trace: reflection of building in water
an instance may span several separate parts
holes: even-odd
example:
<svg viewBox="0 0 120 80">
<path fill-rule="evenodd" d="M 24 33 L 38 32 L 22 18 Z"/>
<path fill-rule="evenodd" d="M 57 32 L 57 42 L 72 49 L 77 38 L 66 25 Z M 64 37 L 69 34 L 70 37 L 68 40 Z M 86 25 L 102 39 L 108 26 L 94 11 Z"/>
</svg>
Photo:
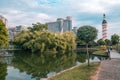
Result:
<svg viewBox="0 0 120 80">
<path fill-rule="evenodd" d="M 12 62 L 13 57 L 12 54 L 5 51 L 6 52 L 2 51 L 4 52 L 0 52 L 0 57 L 1 55 L 0 60 L 0 62 L 5 63 L 7 63 L 9 66 Z"/>
<path fill-rule="evenodd" d="M 54 32 L 54 33 L 58 32 L 62 33 L 68 31 L 72 31 L 72 17 L 68 16 L 65 18 L 67 19 L 59 18 L 56 20 L 58 21 L 46 23 L 48 26 L 48 30 Z"/>
</svg>

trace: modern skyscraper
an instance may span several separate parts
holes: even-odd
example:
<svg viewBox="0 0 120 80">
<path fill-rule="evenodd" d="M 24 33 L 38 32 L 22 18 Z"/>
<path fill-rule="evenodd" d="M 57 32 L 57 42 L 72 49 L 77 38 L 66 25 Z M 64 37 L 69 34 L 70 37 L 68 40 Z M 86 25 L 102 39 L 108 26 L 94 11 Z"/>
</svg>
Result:
<svg viewBox="0 0 120 80">
<path fill-rule="evenodd" d="M 107 22 L 105 18 L 106 18 L 105 14 L 103 14 L 103 18 L 102 25 L 102 38 L 103 40 L 107 39 L 107 33 L 108 35 L 107 30 Z"/>
<path fill-rule="evenodd" d="M 73 27 L 72 31 L 73 31 L 75 35 L 77 35 L 77 31 L 78 27 Z"/>
<path fill-rule="evenodd" d="M 60 18 L 58 18 L 56 22 L 52 22 L 46 23 L 48 26 L 48 30 L 54 32 L 54 33 L 58 32 L 62 33 L 68 31 L 72 31 L 72 17 L 68 16 L 67 15 L 66 19 Z"/>
</svg>

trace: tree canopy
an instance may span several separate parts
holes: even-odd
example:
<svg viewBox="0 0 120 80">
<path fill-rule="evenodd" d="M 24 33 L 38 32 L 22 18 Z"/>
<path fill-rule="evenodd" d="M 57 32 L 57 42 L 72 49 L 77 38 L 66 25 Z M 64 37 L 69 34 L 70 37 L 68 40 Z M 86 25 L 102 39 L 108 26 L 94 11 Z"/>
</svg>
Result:
<svg viewBox="0 0 120 80">
<path fill-rule="evenodd" d="M 7 29 L 3 21 L 1 19 L 0 21 L 0 46 L 4 46 L 8 44 L 8 34 Z"/>
<path fill-rule="evenodd" d="M 97 38 L 97 34 L 98 30 L 94 27 L 86 25 L 87 26 L 83 26 L 78 29 L 77 34 L 78 39 L 85 41 L 87 43 L 96 39 Z"/>
<path fill-rule="evenodd" d="M 111 44 L 111 40 L 107 39 L 105 39 L 105 42 L 107 46 L 110 46 Z"/>
<path fill-rule="evenodd" d="M 97 42 L 98 45 L 105 45 L 106 43 L 103 39 L 99 39 Z"/>
<path fill-rule="evenodd" d="M 85 42 L 86 42 L 86 49 L 87 53 L 88 65 L 89 67 L 89 56 L 90 58 L 88 51 L 88 43 L 95 40 L 97 38 L 97 34 L 98 30 L 94 27 L 86 25 L 87 26 L 83 26 L 78 29 L 77 34 L 77 38 Z"/>
<path fill-rule="evenodd" d="M 30 31 L 26 32 L 22 32 L 15 37 L 15 41 L 14 41 L 17 45 L 21 46 L 25 49 L 29 49 L 33 52 L 40 51 L 38 52 L 51 51 L 55 51 L 70 50 L 74 50 L 76 47 L 76 41 L 75 43 L 76 38 L 74 34 L 71 32 L 66 32 L 62 34 L 58 33 L 54 34 L 55 33 L 45 30 L 47 31 L 40 31 L 28 32 Z"/>
<path fill-rule="evenodd" d="M 119 43 L 119 40 L 120 36 L 116 34 L 113 34 L 111 37 L 111 41 L 113 45 L 115 45 Z"/>
<path fill-rule="evenodd" d="M 32 27 L 27 28 L 31 30 L 29 31 L 38 31 L 47 30 L 48 28 L 47 24 L 42 24 L 38 22 L 36 24 L 32 24 Z"/>
</svg>

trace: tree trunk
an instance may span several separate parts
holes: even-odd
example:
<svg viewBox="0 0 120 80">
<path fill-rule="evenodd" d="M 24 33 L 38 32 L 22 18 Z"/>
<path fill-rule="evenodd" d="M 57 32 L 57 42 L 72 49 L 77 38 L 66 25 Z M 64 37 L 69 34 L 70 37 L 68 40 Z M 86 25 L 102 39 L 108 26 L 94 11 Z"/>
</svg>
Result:
<svg viewBox="0 0 120 80">
<path fill-rule="evenodd" d="M 88 46 L 88 42 L 86 45 L 87 53 L 87 55 L 88 65 L 89 67 L 89 59 L 90 55 L 89 57 Z"/>
</svg>

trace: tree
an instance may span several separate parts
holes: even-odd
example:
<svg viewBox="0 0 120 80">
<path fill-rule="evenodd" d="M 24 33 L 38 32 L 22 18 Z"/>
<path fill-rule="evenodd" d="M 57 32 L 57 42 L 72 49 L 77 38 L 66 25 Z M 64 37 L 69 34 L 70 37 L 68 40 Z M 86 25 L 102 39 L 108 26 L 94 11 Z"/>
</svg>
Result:
<svg viewBox="0 0 120 80">
<path fill-rule="evenodd" d="M 48 28 L 47 24 L 42 24 L 38 22 L 39 23 L 33 24 L 32 23 L 32 27 L 27 28 L 31 30 L 30 31 L 34 32 L 32 31 L 38 31 L 47 30 Z"/>
<path fill-rule="evenodd" d="M 0 46 L 4 46 L 8 44 L 8 36 L 7 29 L 5 25 L 1 19 L 0 21 Z"/>
<path fill-rule="evenodd" d="M 112 45 L 116 45 L 117 47 L 117 51 L 118 49 L 118 45 L 120 36 L 116 34 L 113 34 L 111 37 L 111 39 Z"/>
<path fill-rule="evenodd" d="M 5 63 L 1 63 L 0 61 L 0 80 L 5 80 L 7 73 L 7 64 Z"/>
<path fill-rule="evenodd" d="M 113 45 L 115 45 L 119 43 L 119 37 L 120 39 L 119 35 L 115 34 L 114 33 L 111 37 L 112 46 Z"/>
<path fill-rule="evenodd" d="M 26 32 L 22 32 L 17 35 L 16 36 L 14 42 L 14 44 L 16 44 L 20 46 L 26 50 L 31 50 L 33 52 L 37 52 L 52 51 L 62 51 L 62 50 L 64 51 L 75 50 L 76 46 L 76 41 L 75 43 L 76 38 L 74 34 L 71 32 L 66 32 L 62 34 L 58 33 L 54 34 L 53 32 L 47 31 L 34 31 L 32 32 L 28 31 Z"/>
<path fill-rule="evenodd" d="M 107 46 L 110 46 L 111 45 L 111 41 L 109 39 L 105 39 L 105 42 Z"/>
<path fill-rule="evenodd" d="M 105 45 L 106 43 L 103 39 L 99 39 L 97 42 L 98 45 Z"/>
<path fill-rule="evenodd" d="M 87 26 L 83 26 L 78 29 L 77 34 L 78 39 L 83 40 L 85 43 L 86 41 L 86 47 L 87 53 L 88 63 L 88 67 L 89 65 L 89 58 L 88 47 L 88 43 L 91 41 L 95 40 L 97 36 L 98 30 L 94 27 L 86 25 Z"/>
</svg>

